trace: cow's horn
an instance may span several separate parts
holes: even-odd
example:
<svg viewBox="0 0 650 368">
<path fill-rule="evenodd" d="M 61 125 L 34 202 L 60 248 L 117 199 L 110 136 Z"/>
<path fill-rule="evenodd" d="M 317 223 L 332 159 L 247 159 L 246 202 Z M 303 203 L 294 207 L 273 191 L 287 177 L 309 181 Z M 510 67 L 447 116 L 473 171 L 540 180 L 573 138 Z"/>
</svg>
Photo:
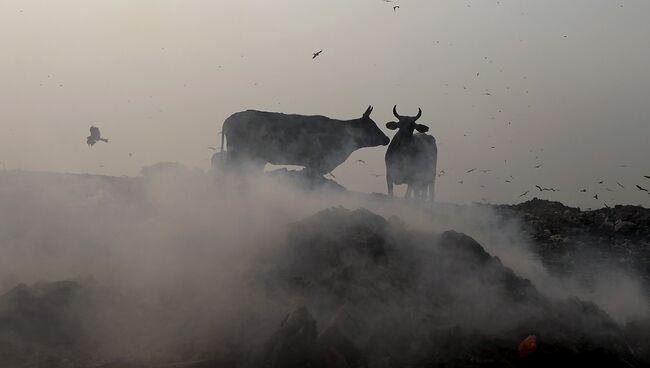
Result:
<svg viewBox="0 0 650 368">
<path fill-rule="evenodd" d="M 400 119 L 399 113 L 398 115 L 396 108 L 396 105 L 394 105 L 393 112 L 394 116 L 399 119 Z"/>
<path fill-rule="evenodd" d="M 421 117 L 422 113 L 422 112 L 421 108 L 418 108 L 418 113 L 416 117 L 415 116 L 415 120 L 417 120 Z"/>
</svg>

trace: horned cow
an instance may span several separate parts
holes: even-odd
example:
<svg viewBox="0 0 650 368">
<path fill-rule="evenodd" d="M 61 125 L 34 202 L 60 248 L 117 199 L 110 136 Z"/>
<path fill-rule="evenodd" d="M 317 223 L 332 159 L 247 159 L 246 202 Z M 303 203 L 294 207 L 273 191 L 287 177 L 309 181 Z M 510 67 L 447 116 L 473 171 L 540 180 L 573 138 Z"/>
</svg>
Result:
<svg viewBox="0 0 650 368">
<path fill-rule="evenodd" d="M 225 166 L 230 168 L 248 166 L 260 171 L 268 163 L 276 165 L 291 165 L 304 166 L 306 170 L 321 175 L 329 173 L 346 160 L 352 152 L 360 148 L 387 145 L 390 141 L 370 117 L 373 107 L 369 106 L 360 119 L 342 120 L 331 119 L 324 116 L 310 116 L 251 110 L 235 113 L 225 120 L 222 130 L 222 150 L 224 146 L 224 137 L 227 144 L 227 150 L 223 156 Z"/>
<path fill-rule="evenodd" d="M 387 129 L 397 130 L 388 147 L 385 157 L 388 194 L 392 197 L 394 184 L 408 184 L 406 195 L 407 198 L 412 196 L 433 201 L 434 197 L 437 160 L 437 145 L 434 137 L 426 134 L 429 127 L 415 122 L 423 115 L 420 108 L 416 117 L 403 116 L 399 115 L 395 105 L 392 112 L 399 121 L 386 123 Z M 413 134 L 416 129 L 420 134 Z"/>
</svg>

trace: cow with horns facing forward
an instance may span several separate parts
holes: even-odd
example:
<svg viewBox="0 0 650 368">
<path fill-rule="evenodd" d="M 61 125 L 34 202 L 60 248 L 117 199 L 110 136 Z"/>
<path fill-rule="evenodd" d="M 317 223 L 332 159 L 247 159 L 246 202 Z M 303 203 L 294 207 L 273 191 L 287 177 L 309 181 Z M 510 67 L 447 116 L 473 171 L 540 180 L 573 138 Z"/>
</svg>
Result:
<svg viewBox="0 0 650 368">
<path fill-rule="evenodd" d="M 393 114 L 399 120 L 385 124 L 389 130 L 397 130 L 388 147 L 385 157 L 388 194 L 392 197 L 394 184 L 407 184 L 408 186 L 405 198 L 414 197 L 425 200 L 434 200 L 434 195 L 437 159 L 437 145 L 434 137 L 425 133 L 430 129 L 426 126 L 415 122 L 422 116 L 422 110 L 418 109 L 418 114 L 414 117 L 398 115 L 396 106 L 393 107 Z M 420 134 L 413 134 L 416 129 Z"/>
</svg>

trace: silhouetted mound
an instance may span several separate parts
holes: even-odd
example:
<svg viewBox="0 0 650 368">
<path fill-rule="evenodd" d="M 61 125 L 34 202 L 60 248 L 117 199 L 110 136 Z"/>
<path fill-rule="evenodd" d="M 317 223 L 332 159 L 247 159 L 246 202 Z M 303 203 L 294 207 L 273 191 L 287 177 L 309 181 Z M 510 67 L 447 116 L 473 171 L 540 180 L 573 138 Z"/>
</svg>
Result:
<svg viewBox="0 0 650 368">
<path fill-rule="evenodd" d="M 83 337 L 82 327 L 79 323 L 79 310 L 88 306 L 89 302 L 80 285 L 71 281 L 63 281 L 51 283 L 39 283 L 32 286 L 19 285 L 0 297 L 0 334 L 11 334 L 32 342 L 41 342 L 49 344 L 68 344 L 74 342 Z"/>
<path fill-rule="evenodd" d="M 619 205 L 613 207 L 587 211 L 565 206 L 561 203 L 543 200 L 537 198 L 520 204 L 511 206 L 502 205 L 498 207 L 505 216 L 514 216 L 522 219 L 534 241 L 535 249 L 550 270 L 562 274 L 580 273 L 585 279 L 598 274 L 604 270 L 616 268 L 634 271 L 643 278 L 643 285 L 650 286 L 650 209 L 639 206 Z"/>
<path fill-rule="evenodd" d="M 14 367 L 285 367 L 422 367 L 443 366 L 464 367 L 487 366 L 600 366 L 617 367 L 642 366 L 648 354 L 646 324 L 640 322 L 622 329 L 596 305 L 574 298 L 553 301 L 540 293 L 530 281 L 520 277 L 468 235 L 452 231 L 436 234 L 410 230 L 404 222 L 394 217 L 387 219 L 362 208 L 354 211 L 339 207 L 327 209 L 289 226 L 285 245 L 260 256 L 260 267 L 250 274 L 251 285 L 243 283 L 244 293 L 256 295 L 252 306 L 234 298 L 230 308 L 192 305 L 184 296 L 151 305 L 98 287 L 74 282 L 39 283 L 31 286 L 19 285 L 0 297 L 0 363 Z M 517 352 L 521 340 L 535 334 L 538 347 L 523 358 Z M 283 320 L 275 311 L 290 312 Z M 110 349 L 103 345 L 107 340 L 116 345 Z M 154 340 L 145 338 L 154 329 Z"/>
<path fill-rule="evenodd" d="M 286 254 L 280 268 L 272 277 L 279 277 L 290 293 L 296 293 L 318 316 L 335 316 L 330 324 L 362 351 L 371 365 L 383 362 L 391 366 L 411 366 L 452 365 L 457 366 L 539 364 L 588 364 L 605 363 L 610 366 L 625 366 L 636 359 L 631 353 L 620 328 L 598 306 L 574 298 L 561 301 L 550 300 L 539 293 L 529 281 L 519 277 L 468 236 L 451 231 L 436 235 L 407 230 L 398 219 L 387 220 L 364 209 L 353 211 L 340 208 L 326 210 L 291 226 Z M 521 339 L 534 333 L 538 339 L 538 351 L 524 359 L 517 357 L 516 348 Z"/>
<path fill-rule="evenodd" d="M 289 170 L 285 168 L 271 171 L 266 173 L 269 176 L 286 182 L 306 192 L 317 190 L 322 191 L 346 191 L 346 188 L 339 184 L 335 181 L 324 177 L 321 175 L 313 173 L 308 170 Z"/>
<path fill-rule="evenodd" d="M 335 326 L 328 327 L 319 335 L 316 322 L 305 307 L 301 307 L 288 315 L 281 324 L 279 329 L 270 337 L 258 359 L 256 366 L 264 367 L 291 368 L 312 367 L 351 368 L 368 366 L 364 356 Z"/>
</svg>

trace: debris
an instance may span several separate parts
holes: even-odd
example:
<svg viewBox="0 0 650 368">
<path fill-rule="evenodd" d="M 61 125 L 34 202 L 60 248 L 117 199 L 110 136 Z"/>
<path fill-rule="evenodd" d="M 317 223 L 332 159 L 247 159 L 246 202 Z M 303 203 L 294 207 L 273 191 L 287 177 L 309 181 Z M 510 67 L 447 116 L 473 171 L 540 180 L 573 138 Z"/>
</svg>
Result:
<svg viewBox="0 0 650 368">
<path fill-rule="evenodd" d="M 518 348 L 518 352 L 520 357 L 525 357 L 535 352 L 537 347 L 537 339 L 535 335 L 531 335 L 527 337 L 519 344 Z"/>
</svg>

